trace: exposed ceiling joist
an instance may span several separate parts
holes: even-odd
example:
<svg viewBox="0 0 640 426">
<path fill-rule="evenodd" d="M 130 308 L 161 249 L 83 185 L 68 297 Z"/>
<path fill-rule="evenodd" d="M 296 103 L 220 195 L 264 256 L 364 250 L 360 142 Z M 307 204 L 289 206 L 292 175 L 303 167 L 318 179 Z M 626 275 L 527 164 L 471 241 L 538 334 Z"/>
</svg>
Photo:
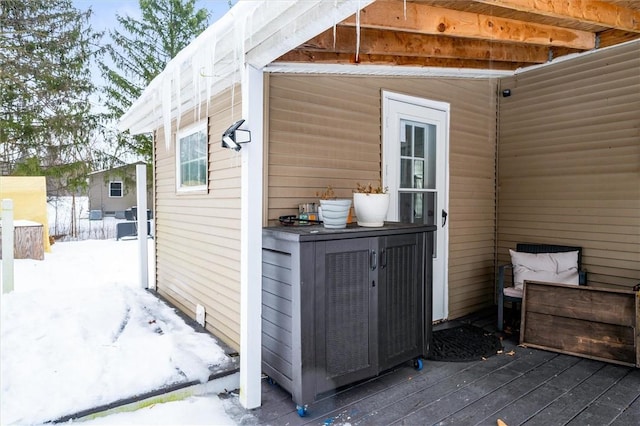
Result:
<svg viewBox="0 0 640 426">
<path fill-rule="evenodd" d="M 584 50 L 589 50 L 595 48 L 595 35 L 589 32 L 543 24 L 529 22 L 431 6 L 418 3 L 404 3 L 400 1 L 383 1 L 379 0 L 360 12 L 359 25 L 364 28 L 375 28 L 396 31 L 414 32 L 433 35 L 444 35 L 485 40 L 553 46 L 558 46 Z M 353 26 L 357 25 L 356 17 L 352 16 L 341 24 Z"/>
<path fill-rule="evenodd" d="M 383 30 L 377 29 L 361 29 L 359 55 L 375 55 L 412 56 L 421 58 L 462 59 L 489 61 L 501 61 L 527 63 L 534 64 L 547 62 L 549 55 L 548 48 L 536 45 L 520 45 L 516 46 L 503 43 L 497 43 L 481 40 L 469 40 L 458 38 L 442 36 L 424 35 L 415 33 L 397 32 L 391 36 Z M 333 52 L 341 54 L 351 53 L 357 40 L 356 31 L 350 27 L 337 26 L 335 35 L 332 30 L 328 30 L 299 47 L 304 50 L 310 52 Z"/>
<path fill-rule="evenodd" d="M 516 69 L 547 62 L 563 56 L 615 45 L 640 38 L 640 0 L 377 0 L 332 28 L 319 34 L 280 57 L 277 61 L 301 62 L 403 65 L 407 66 L 475 68 L 480 67 L 499 70 Z"/>
<path fill-rule="evenodd" d="M 594 0 L 554 1 L 526 0 L 475 0 L 475 2 L 507 8 L 524 12 L 538 14 L 560 19 L 572 18 L 587 23 L 609 27 L 625 31 L 640 32 L 640 11 L 630 9 L 611 2 Z"/>
</svg>

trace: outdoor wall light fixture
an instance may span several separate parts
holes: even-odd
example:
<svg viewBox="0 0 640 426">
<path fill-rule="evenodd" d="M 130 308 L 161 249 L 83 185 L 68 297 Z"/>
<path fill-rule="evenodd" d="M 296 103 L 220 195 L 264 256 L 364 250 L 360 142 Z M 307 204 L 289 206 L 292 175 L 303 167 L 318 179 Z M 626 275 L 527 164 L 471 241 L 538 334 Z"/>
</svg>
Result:
<svg viewBox="0 0 640 426">
<path fill-rule="evenodd" d="M 506 89 L 502 91 L 502 96 L 505 97 L 510 97 L 511 95 L 511 91 L 510 89 Z"/>
<path fill-rule="evenodd" d="M 245 119 L 240 119 L 234 123 L 228 128 L 225 131 L 222 135 L 222 140 L 221 145 L 223 148 L 227 148 L 239 151 L 241 148 L 240 144 L 247 143 L 251 141 L 251 134 L 249 130 L 239 129 L 240 126 L 244 123 Z"/>
</svg>

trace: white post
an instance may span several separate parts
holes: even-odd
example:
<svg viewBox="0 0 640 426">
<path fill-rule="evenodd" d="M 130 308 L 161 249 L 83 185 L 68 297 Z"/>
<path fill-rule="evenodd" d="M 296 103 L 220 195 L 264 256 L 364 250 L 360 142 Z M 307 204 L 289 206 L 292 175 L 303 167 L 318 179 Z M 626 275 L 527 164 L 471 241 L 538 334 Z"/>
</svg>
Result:
<svg viewBox="0 0 640 426">
<path fill-rule="evenodd" d="M 247 65 L 242 83 L 243 116 L 251 133 L 251 142 L 242 145 L 241 199 L 241 314 L 240 347 L 240 402 L 247 409 L 255 408 L 261 406 L 261 327 L 262 225 L 263 152 L 263 72 Z"/>
<path fill-rule="evenodd" d="M 148 288 L 148 246 L 147 223 L 147 190 L 146 165 L 142 164 L 137 164 L 136 169 L 137 211 L 137 222 L 139 250 L 140 258 L 139 269 L 140 286 L 144 289 Z"/>
<path fill-rule="evenodd" d="M 9 293 L 13 291 L 14 287 L 14 234 L 13 211 L 13 201 L 10 199 L 3 199 L 2 202 L 2 271 L 2 293 Z"/>
</svg>

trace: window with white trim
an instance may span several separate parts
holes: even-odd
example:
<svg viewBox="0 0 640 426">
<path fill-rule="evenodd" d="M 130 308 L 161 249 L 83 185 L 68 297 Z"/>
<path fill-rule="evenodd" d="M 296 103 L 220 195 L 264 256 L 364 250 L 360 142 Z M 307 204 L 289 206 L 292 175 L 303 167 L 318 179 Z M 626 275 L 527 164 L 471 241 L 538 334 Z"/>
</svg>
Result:
<svg viewBox="0 0 640 426">
<path fill-rule="evenodd" d="M 110 181 L 109 184 L 109 197 L 112 198 L 119 198 L 123 197 L 123 182 L 121 181 Z"/>
<path fill-rule="evenodd" d="M 205 122 L 181 131 L 177 134 L 176 151 L 176 170 L 177 188 L 178 192 L 206 191 L 207 187 L 208 175 L 207 167 L 208 163 L 207 123 Z"/>
</svg>

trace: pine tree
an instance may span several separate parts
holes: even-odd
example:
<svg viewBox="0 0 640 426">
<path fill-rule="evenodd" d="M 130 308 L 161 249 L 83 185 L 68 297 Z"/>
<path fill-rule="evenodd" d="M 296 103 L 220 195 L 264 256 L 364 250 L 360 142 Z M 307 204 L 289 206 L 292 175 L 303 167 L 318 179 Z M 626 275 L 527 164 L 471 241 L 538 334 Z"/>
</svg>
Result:
<svg viewBox="0 0 640 426">
<path fill-rule="evenodd" d="M 1 0 L 0 5 L 0 113 L 0 159 L 3 173 L 27 175 L 46 175 L 66 189 L 75 190 L 85 182 L 84 177 L 91 164 L 90 141 L 96 123 L 91 112 L 89 96 L 94 90 L 89 67 L 90 60 L 97 52 L 96 44 L 101 35 L 93 32 L 88 22 L 91 11 L 79 11 L 72 6 L 71 0 Z"/>
<path fill-rule="evenodd" d="M 138 20 L 129 16 L 116 16 L 121 29 L 109 32 L 113 43 L 107 46 L 107 55 L 100 67 L 107 83 L 103 90 L 105 97 L 103 101 L 107 109 L 106 120 L 114 122 L 120 118 L 140 95 L 144 89 L 165 67 L 169 61 L 198 35 L 207 28 L 209 16 L 205 9 L 196 10 L 195 0 L 139 0 L 142 18 Z M 131 136 L 127 133 L 114 133 L 107 137 L 114 140 L 116 152 L 134 154 L 149 162 L 152 156 L 152 141 L 148 135 Z M 113 61 L 113 66 L 107 63 L 107 58 Z"/>
</svg>

